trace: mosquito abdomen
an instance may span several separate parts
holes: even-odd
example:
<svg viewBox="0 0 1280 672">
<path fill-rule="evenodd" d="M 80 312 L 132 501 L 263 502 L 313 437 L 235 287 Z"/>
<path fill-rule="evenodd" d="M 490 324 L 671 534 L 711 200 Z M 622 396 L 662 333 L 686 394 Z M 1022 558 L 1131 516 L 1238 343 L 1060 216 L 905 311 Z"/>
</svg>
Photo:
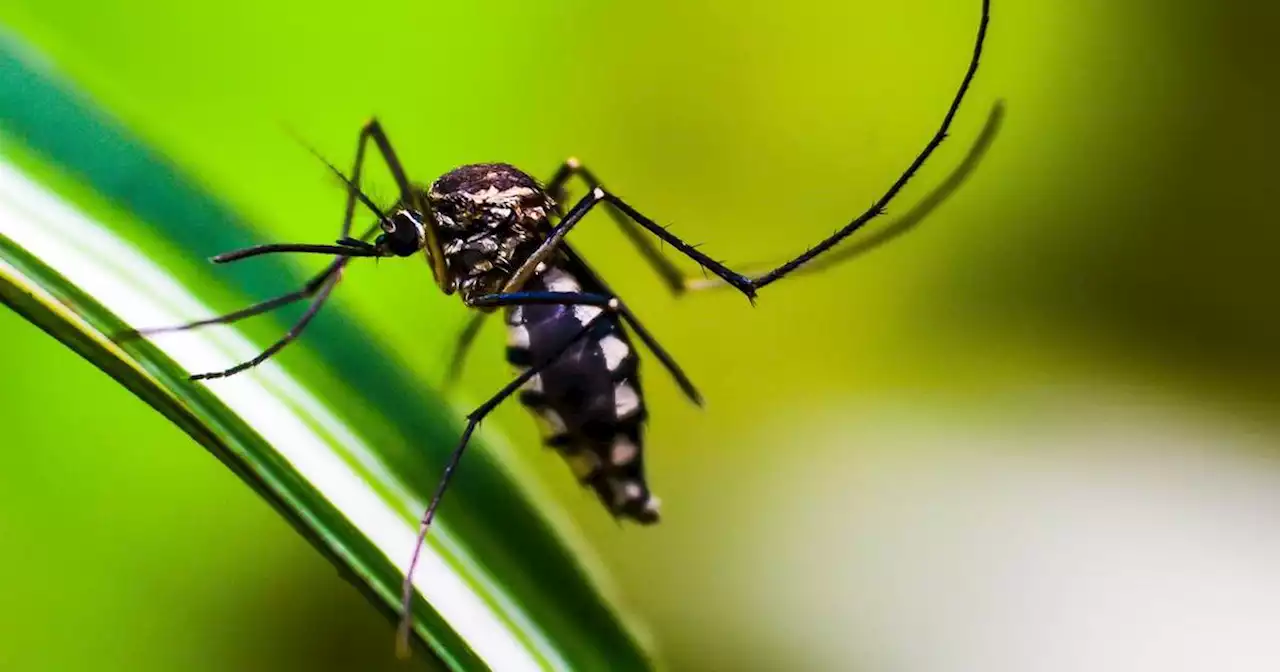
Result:
<svg viewBox="0 0 1280 672">
<path fill-rule="evenodd" d="M 520 394 L 521 402 L 531 410 L 542 426 L 544 442 L 561 453 L 582 483 L 592 488 L 614 516 L 644 523 L 656 523 L 658 502 L 650 493 L 643 471 L 643 425 L 647 415 L 638 373 L 638 358 L 619 321 L 609 314 L 596 322 L 593 331 L 526 383 Z M 522 370 L 553 355 L 602 310 L 594 306 L 526 305 L 507 308 L 508 360 Z M 595 291 L 562 267 L 550 266 L 529 280 L 524 289 L 562 292 Z"/>
</svg>

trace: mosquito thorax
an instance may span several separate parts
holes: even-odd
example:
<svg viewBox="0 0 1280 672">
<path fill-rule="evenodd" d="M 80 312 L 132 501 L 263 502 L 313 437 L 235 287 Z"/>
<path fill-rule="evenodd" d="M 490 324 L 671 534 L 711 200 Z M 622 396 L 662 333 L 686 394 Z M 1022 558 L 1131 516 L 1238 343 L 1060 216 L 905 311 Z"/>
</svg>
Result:
<svg viewBox="0 0 1280 672">
<path fill-rule="evenodd" d="M 533 251 L 549 229 L 549 218 L 555 207 L 554 202 L 537 181 L 515 167 L 505 164 L 473 164 L 457 168 L 436 179 L 427 192 L 430 215 L 436 226 L 449 280 L 465 300 L 498 291 L 508 278 Z"/>
</svg>

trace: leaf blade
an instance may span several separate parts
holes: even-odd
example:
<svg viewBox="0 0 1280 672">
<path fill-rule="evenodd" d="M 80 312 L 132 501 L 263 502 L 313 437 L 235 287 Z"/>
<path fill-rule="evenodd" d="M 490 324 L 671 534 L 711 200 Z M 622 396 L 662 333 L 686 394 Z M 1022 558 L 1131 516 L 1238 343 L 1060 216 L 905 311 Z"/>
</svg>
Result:
<svg viewBox="0 0 1280 672">
<path fill-rule="evenodd" d="M 238 358 L 255 346 L 226 329 L 116 347 L 106 337 L 132 326 L 153 326 L 205 316 L 210 312 L 159 268 L 102 224 L 34 184 L 13 168 L 0 165 L 0 198 L 10 211 L 0 224 L 0 260 L 5 261 L 4 301 L 124 384 L 195 438 L 263 496 L 385 611 L 393 614 L 401 568 L 407 558 L 414 518 L 443 454 L 456 440 L 456 422 L 448 403 L 406 373 L 393 354 L 377 351 L 377 340 L 331 306 L 309 334 L 308 347 L 360 396 L 376 397 L 388 428 L 354 430 L 275 364 L 207 387 L 186 382 L 187 367 L 206 367 L 211 360 Z M 418 585 L 434 600 L 415 604 L 415 629 L 452 668 L 477 670 L 501 661 L 503 668 L 645 669 L 652 661 L 574 538 L 529 502 L 530 489 L 488 452 L 475 450 L 430 542 L 436 554 L 435 570 L 420 571 Z M 0 126 L 85 184 L 184 251 L 216 244 L 250 228 L 163 161 L 81 100 L 48 74 L 28 70 L 15 79 L 13 67 L 0 67 L 0 101 L 14 101 L 12 87 L 64 109 L 45 118 L 0 105 Z M 295 276 L 290 268 L 278 262 L 249 269 L 238 282 L 252 293 L 272 292 Z M 258 409 L 229 399 L 245 394 L 246 384 L 265 388 L 276 417 L 245 421 Z M 291 432 L 316 435 L 311 451 L 282 451 L 291 441 L 271 427 L 292 416 Z M 347 487 L 316 490 L 313 478 L 342 471 Z M 443 617 L 444 602 L 466 598 L 470 607 Z M 173 198 L 190 200 L 190 211 L 148 201 Z M 196 221 L 163 219 L 183 212 L 206 213 Z M 0 62 L 20 64 L 0 43 Z M 43 125 L 55 121 L 62 129 L 54 138 Z M 103 135 L 117 138 L 102 145 L 92 141 Z M 327 467 L 309 463 L 325 453 Z M 104 296 L 114 280 L 118 297 Z M 302 462 L 315 470 L 298 474 Z M 345 497 L 346 509 L 330 500 Z"/>
</svg>

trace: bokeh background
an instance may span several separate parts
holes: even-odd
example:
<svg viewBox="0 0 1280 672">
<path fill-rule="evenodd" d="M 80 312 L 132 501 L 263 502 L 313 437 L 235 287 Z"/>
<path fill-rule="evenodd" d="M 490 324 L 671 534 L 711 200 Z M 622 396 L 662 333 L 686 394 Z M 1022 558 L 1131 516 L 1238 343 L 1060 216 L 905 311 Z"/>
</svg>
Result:
<svg viewBox="0 0 1280 672">
<path fill-rule="evenodd" d="M 729 291 L 671 299 L 605 218 L 574 233 L 580 247 L 679 358 L 709 400 L 705 410 L 690 408 L 651 362 L 650 475 L 667 514 L 661 527 L 617 527 L 538 445 L 534 424 L 513 404 L 486 425 L 514 442 L 596 546 L 672 669 L 1061 670 L 1276 669 L 1280 656 L 1280 489 L 1276 413 L 1280 395 L 1280 232 L 1272 206 L 1277 106 L 1275 8 L 1259 3 L 997 1 L 986 58 L 952 136 L 892 210 L 903 212 L 960 161 L 996 98 L 1009 104 L 1002 133 L 971 180 L 914 232 L 839 269 L 770 286 L 754 310 Z M 880 195 L 934 130 L 963 70 L 979 16 L 977 0 L 914 0 L 902 3 L 542 2 L 183 3 L 9 1 L 0 6 L 0 21 L 122 122 L 251 219 L 266 239 L 326 240 L 337 226 L 342 194 L 282 127 L 287 126 L 345 166 L 361 122 L 379 115 L 414 175 L 425 181 L 459 163 L 502 159 L 544 176 L 575 154 L 638 207 L 732 263 L 782 259 L 827 234 Z M 390 626 L 255 495 L 179 430 L 44 334 L 7 312 L 0 313 L 0 418 L 6 427 L 0 458 L 0 669 L 393 670 Z M 438 384 L 465 310 L 433 289 L 424 264 L 385 263 L 350 273 L 335 299 L 397 347 L 424 385 Z M 471 403 L 506 380 L 500 329 L 484 331 L 455 398 Z M 247 301 L 219 289 L 212 270 L 195 287 L 227 309 Z M 245 331 L 265 342 L 280 326 L 266 319 Z M 384 200 L 394 192 L 384 173 L 369 188 Z"/>
</svg>

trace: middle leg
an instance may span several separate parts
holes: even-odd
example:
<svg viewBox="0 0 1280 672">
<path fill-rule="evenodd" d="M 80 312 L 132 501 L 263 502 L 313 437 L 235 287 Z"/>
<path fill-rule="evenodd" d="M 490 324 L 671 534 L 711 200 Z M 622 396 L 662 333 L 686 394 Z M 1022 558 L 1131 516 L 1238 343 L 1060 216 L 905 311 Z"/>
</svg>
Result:
<svg viewBox="0 0 1280 672">
<path fill-rule="evenodd" d="M 549 302 L 567 305 L 599 305 L 604 309 L 587 322 L 570 338 L 557 348 L 556 352 L 543 361 L 536 362 L 501 389 L 489 399 L 467 415 L 467 422 L 457 446 L 451 454 L 439 482 L 420 521 L 419 531 L 402 587 L 402 609 L 397 641 L 401 657 L 407 657 L 412 620 L 411 615 L 412 598 L 414 590 L 413 577 L 423 544 L 433 521 L 438 507 L 476 428 L 487 415 L 544 369 L 557 360 L 575 344 L 588 335 L 596 324 L 613 310 L 607 297 L 592 297 L 563 293 L 563 297 Z M 493 297 L 514 303 L 523 302 L 517 296 Z M 597 298 L 605 298 L 602 306 Z M 532 297 L 526 303 L 537 302 Z"/>
</svg>

